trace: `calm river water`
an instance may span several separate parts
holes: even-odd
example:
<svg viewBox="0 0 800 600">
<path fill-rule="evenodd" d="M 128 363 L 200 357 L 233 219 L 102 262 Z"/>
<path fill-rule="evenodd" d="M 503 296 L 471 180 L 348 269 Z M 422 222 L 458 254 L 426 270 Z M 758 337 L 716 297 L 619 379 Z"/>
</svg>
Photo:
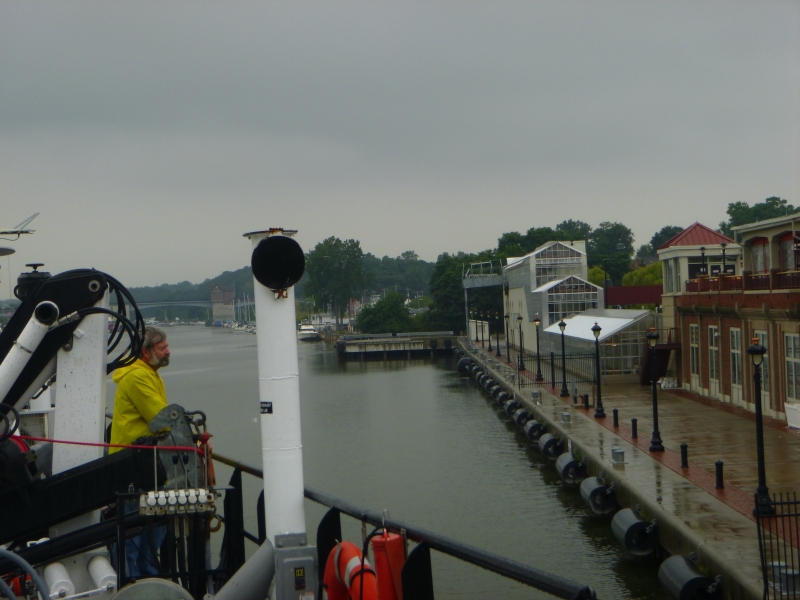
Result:
<svg viewBox="0 0 800 600">
<path fill-rule="evenodd" d="M 388 508 L 390 515 L 591 586 L 602 600 L 634 598 L 667 599 L 657 580 L 657 563 L 626 555 L 611 533 L 610 520 L 590 515 L 581 502 L 578 490 L 564 488 L 554 469 L 500 409 L 471 380 L 456 373 L 454 358 L 356 362 L 341 362 L 333 349 L 321 343 L 299 343 L 305 485 L 378 511 Z M 199 327 L 168 328 L 173 363 L 162 371 L 170 402 L 206 412 L 216 451 L 260 468 L 260 438 L 256 344 L 255 336 Z M 545 598 L 552 597 L 433 551 L 436 599 Z M 307 501 L 307 525 L 311 538 L 325 509 Z M 344 537 L 360 542 L 360 524 L 343 516 Z M 245 476 L 249 500 L 253 505 L 261 482 Z M 230 469 L 217 465 L 218 482 L 226 484 Z M 109 403 L 113 402 L 113 384 L 109 384 Z M 248 530 L 257 531 L 252 516 Z"/>
</svg>

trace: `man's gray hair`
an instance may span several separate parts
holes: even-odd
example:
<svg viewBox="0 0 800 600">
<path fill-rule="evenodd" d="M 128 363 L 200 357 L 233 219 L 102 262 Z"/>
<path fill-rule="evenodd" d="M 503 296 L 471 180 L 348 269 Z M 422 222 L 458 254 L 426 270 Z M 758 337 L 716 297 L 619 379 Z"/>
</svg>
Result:
<svg viewBox="0 0 800 600">
<path fill-rule="evenodd" d="M 142 348 L 151 349 L 157 344 L 167 339 L 166 333 L 160 328 L 152 326 L 147 326 L 145 330 L 144 340 L 143 338 Z"/>
</svg>

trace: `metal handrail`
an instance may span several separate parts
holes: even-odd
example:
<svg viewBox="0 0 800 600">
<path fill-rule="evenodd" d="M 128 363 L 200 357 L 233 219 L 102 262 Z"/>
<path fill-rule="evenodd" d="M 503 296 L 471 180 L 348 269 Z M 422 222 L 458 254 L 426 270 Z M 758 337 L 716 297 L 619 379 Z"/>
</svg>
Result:
<svg viewBox="0 0 800 600">
<path fill-rule="evenodd" d="M 577 600 L 594 600 L 597 596 L 591 587 L 573 582 L 561 577 L 431 531 L 413 526 L 402 521 L 386 519 L 383 514 L 359 507 L 349 502 L 310 488 L 304 488 L 304 495 L 308 499 L 375 526 L 398 532 L 404 531 L 406 536 L 413 541 L 426 544 L 431 548 L 474 565 L 559 597 Z M 263 479 L 263 471 L 259 469 L 214 453 L 214 459 L 250 475 Z"/>
</svg>

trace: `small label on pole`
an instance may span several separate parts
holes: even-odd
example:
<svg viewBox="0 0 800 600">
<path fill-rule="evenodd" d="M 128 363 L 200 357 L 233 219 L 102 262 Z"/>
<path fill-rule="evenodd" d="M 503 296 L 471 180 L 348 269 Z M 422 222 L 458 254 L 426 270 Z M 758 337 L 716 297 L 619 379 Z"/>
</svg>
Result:
<svg viewBox="0 0 800 600">
<path fill-rule="evenodd" d="M 260 402 L 260 409 L 261 414 L 273 414 L 273 411 L 272 402 L 267 402 L 264 401 Z"/>
</svg>

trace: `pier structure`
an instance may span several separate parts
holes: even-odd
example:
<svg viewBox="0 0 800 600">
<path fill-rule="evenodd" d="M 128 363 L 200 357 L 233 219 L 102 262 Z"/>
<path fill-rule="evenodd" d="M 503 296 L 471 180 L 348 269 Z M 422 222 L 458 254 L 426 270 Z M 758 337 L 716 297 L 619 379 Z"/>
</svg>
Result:
<svg viewBox="0 0 800 600">
<path fill-rule="evenodd" d="M 459 339 L 459 345 L 484 371 L 554 436 L 562 441 L 564 450 L 580 457 L 588 475 L 613 483 L 619 508 L 638 508 L 645 521 L 656 521 L 659 545 L 670 555 L 693 556 L 710 578 L 721 577 L 723 598 L 756 600 L 766 597 L 759 542 L 759 528 L 753 515 L 754 495 L 758 484 L 755 423 L 751 412 L 677 389 L 659 390 L 660 429 L 666 451 L 654 452 L 649 450 L 649 435 L 637 433 L 651 431 L 650 388 L 634 383 L 617 383 L 603 386 L 603 405 L 614 418 L 594 418 L 594 409 L 570 398 L 560 398 L 557 388 L 534 384 L 534 373 L 506 363 L 504 351 L 500 358 Z M 800 433 L 779 420 L 765 417 L 764 437 L 768 468 L 767 479 L 771 493 L 793 496 L 800 482 L 800 463 L 794 457 L 800 450 Z M 792 578 L 791 591 L 797 593 L 797 565 L 786 565 L 783 577 Z M 773 582 L 768 580 L 768 597 L 797 597 L 773 588 Z M 786 549 L 799 543 L 794 533 L 788 531 L 788 538 L 779 541 Z M 767 561 L 767 572 L 774 581 L 779 563 Z M 527 385 L 520 388 L 516 377 L 525 378 Z M 787 535 L 778 530 L 772 533 L 775 538 Z M 725 479 L 723 485 L 721 464 L 725 463 Z M 767 521 L 767 529 L 777 526 Z"/>
<path fill-rule="evenodd" d="M 366 334 L 346 335 L 339 337 L 336 343 L 337 352 L 340 357 L 348 359 L 356 359 L 379 358 L 385 359 L 401 357 L 410 358 L 414 356 L 432 356 L 439 352 L 450 351 L 455 345 L 456 339 L 452 331 L 435 332 Z"/>
</svg>

